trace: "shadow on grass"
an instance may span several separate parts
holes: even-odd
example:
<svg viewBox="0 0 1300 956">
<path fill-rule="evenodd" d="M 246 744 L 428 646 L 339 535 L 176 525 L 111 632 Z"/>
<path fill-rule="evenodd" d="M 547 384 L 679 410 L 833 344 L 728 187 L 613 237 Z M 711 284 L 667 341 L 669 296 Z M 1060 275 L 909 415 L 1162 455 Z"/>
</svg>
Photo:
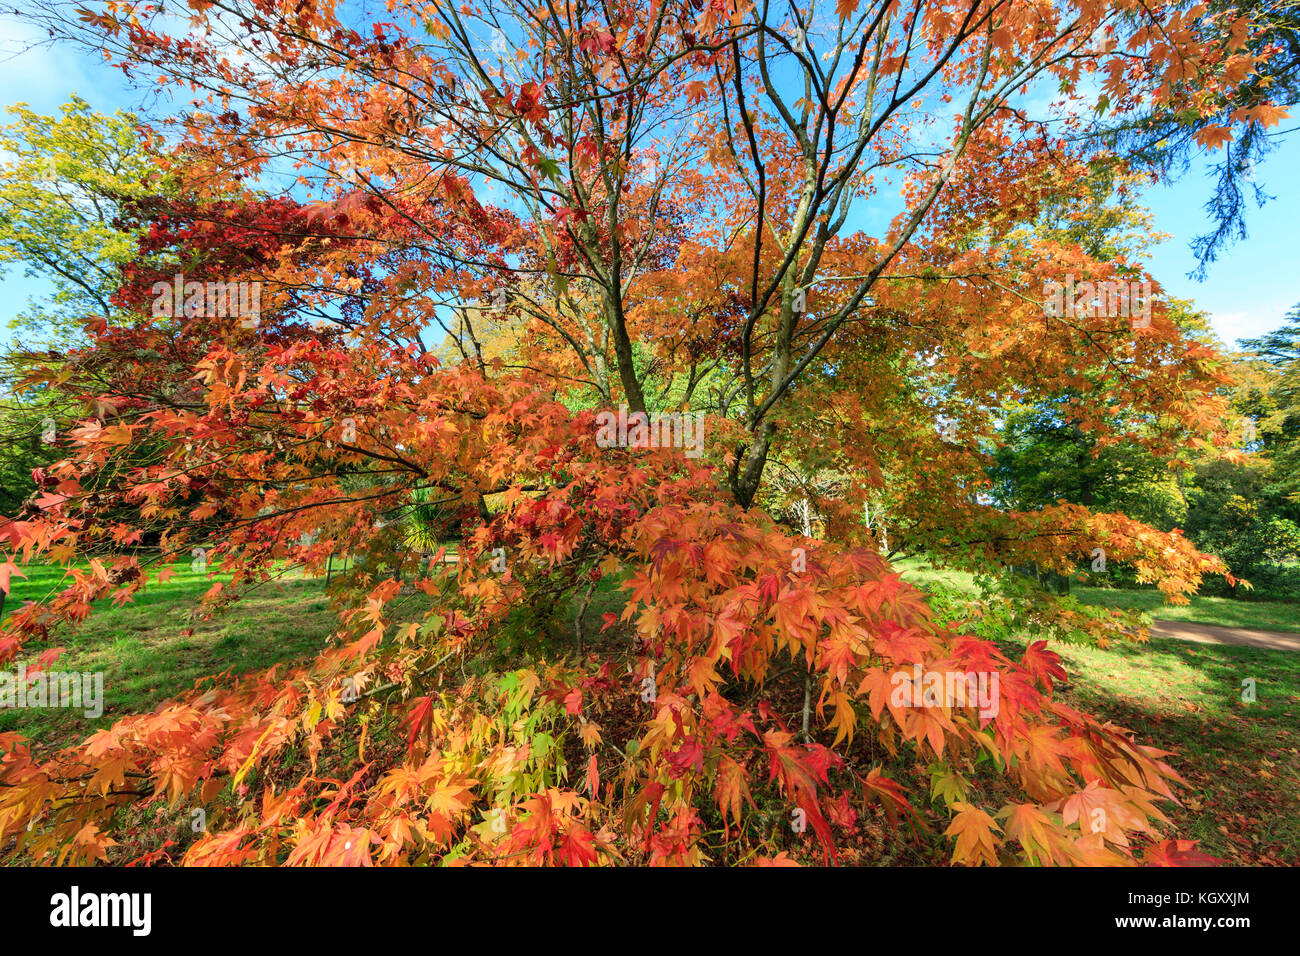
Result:
<svg viewBox="0 0 1300 956">
<path fill-rule="evenodd" d="M 1118 645 L 1106 650 L 1055 643 L 1051 648 L 1061 654 L 1072 684 L 1058 692 L 1064 702 L 1133 731 L 1139 743 L 1174 752 L 1166 760 L 1189 784 L 1179 793 L 1184 805 L 1166 810 L 1182 837 L 1200 840 L 1203 850 L 1230 863 L 1249 865 L 1300 864 L 1300 741 L 1300 654 L 1249 647 L 1194 644 L 1170 639 L 1154 639 L 1147 643 Z M 1014 657 L 1024 648 L 1022 642 L 998 642 Z"/>
</svg>

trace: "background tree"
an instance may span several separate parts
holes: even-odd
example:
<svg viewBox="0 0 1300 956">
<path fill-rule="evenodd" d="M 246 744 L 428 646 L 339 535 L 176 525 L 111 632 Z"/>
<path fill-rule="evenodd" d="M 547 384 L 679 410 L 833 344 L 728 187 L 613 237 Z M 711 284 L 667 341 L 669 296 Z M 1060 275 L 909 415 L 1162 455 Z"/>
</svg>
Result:
<svg viewBox="0 0 1300 956">
<path fill-rule="evenodd" d="M 32 474 L 62 456 L 58 440 L 74 417 L 86 413 L 86 397 L 44 386 L 22 386 L 36 362 L 58 360 L 67 349 L 87 344 L 86 324 L 99 324 L 115 310 L 111 300 L 121 284 L 121 267 L 138 257 L 138 231 L 121 224 L 126 204 L 165 189 L 152 149 L 156 141 L 133 115 L 120 112 L 110 116 L 95 113 L 83 99 L 74 95 L 56 116 L 40 116 L 21 104 L 8 108 L 16 121 L 0 129 L 0 264 L 3 269 L 21 268 L 26 276 L 44 279 L 50 286 L 49 296 L 16 309 L 9 326 L 11 336 L 0 362 L 0 514 L 15 515 L 39 484 Z"/>
<path fill-rule="evenodd" d="M 8 109 L 18 120 L 0 129 L 0 145 L 7 159 L 0 163 L 0 267 L 21 267 L 28 276 L 48 280 L 52 289 L 48 300 L 18 311 L 10 326 L 18 340 L 28 346 L 61 347 L 84 342 L 83 322 L 111 312 L 110 299 L 120 284 L 119 268 L 137 256 L 136 234 L 118 223 L 124 203 L 165 189 L 156 164 L 153 139 L 134 116 L 120 112 L 110 116 L 95 113 L 83 99 L 74 95 L 54 118 L 37 115 L 20 103 Z"/>
<path fill-rule="evenodd" d="M 1239 341 L 1238 346 L 1247 351 L 1246 368 L 1239 377 L 1243 384 L 1236 395 L 1236 406 L 1253 427 L 1254 436 L 1246 446 L 1267 455 L 1276 465 L 1271 493 L 1285 498 L 1289 509 L 1287 515 L 1293 520 L 1300 520 L 1300 460 L 1300 306 L 1295 306 L 1284 317 L 1284 325 L 1260 338 Z"/>
<path fill-rule="evenodd" d="M 1297 402 L 1297 383 L 1300 379 L 1300 351 L 1297 347 L 1296 325 L 1300 320 L 1300 309 L 1290 311 L 1282 327 L 1259 338 L 1238 342 L 1245 351 L 1234 356 L 1233 384 L 1230 389 L 1235 447 L 1230 454 L 1197 460 L 1194 472 L 1184 483 L 1187 506 L 1186 530 L 1198 546 L 1221 556 L 1236 575 L 1250 581 L 1255 596 L 1291 598 L 1300 584 L 1295 562 L 1300 559 L 1297 534 L 1300 520 L 1300 412 Z M 1243 597 L 1241 590 L 1229 581 L 1229 593 Z"/>
<path fill-rule="evenodd" d="M 1099 446 L 1097 441 L 1060 416 L 1051 405 L 1041 405 L 1012 416 L 1006 424 L 991 473 L 995 500 L 1007 507 L 1022 511 L 1066 501 L 1100 511 L 1119 512 L 1164 531 L 1181 524 L 1179 517 L 1186 512 L 1181 506 L 1177 484 L 1168 464 L 1136 445 Z"/>
<path fill-rule="evenodd" d="M 1267 593 L 1293 597 L 1294 591 L 1284 583 L 1288 576 L 1279 574 L 1282 564 L 1295 564 L 1300 558 L 1300 526 L 1286 514 L 1293 510 L 1273 492 L 1273 464 L 1265 460 L 1239 463 L 1221 460 L 1199 466 L 1187 490 L 1188 507 L 1187 532 L 1199 547 L 1219 556 L 1236 576 L 1264 586 Z M 1228 582 L 1230 594 L 1237 597 L 1237 584 Z M 1289 575 L 1293 587 L 1296 574 Z"/>
</svg>

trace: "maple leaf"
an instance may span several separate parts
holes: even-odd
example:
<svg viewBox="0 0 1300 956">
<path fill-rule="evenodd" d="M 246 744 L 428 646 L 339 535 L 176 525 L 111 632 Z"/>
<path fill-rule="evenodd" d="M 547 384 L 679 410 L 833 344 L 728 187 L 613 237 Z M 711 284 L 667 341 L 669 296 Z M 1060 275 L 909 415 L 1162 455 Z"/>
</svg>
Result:
<svg viewBox="0 0 1300 956">
<path fill-rule="evenodd" d="M 92 822 L 87 822 L 77 832 L 74 838 L 74 844 L 80 853 L 89 858 L 107 862 L 107 848 L 117 845 L 117 842 L 101 832 L 99 828 Z"/>
<path fill-rule="evenodd" d="M 930 767 L 931 779 L 931 792 L 934 797 L 942 799 L 948 806 L 954 806 L 958 803 L 964 803 L 967 799 L 969 788 L 969 784 L 958 772 L 944 764 L 937 764 Z"/>
<path fill-rule="evenodd" d="M 559 854 L 561 861 L 567 866 L 586 866 L 595 865 L 598 861 L 598 856 L 593 835 L 588 829 L 580 824 L 572 824 L 561 838 Z"/>
<path fill-rule="evenodd" d="M 957 802 L 952 805 L 956 813 L 945 835 L 957 837 L 952 861 L 969 865 L 987 864 L 996 866 L 998 841 L 993 833 L 1000 830 L 993 818 L 979 808 L 963 802 Z"/>
<path fill-rule="evenodd" d="M 900 783 L 883 775 L 879 767 L 874 767 L 865 777 L 860 778 L 866 794 L 876 799 L 881 805 L 891 825 L 896 826 L 900 817 L 905 818 L 913 829 L 929 830 L 928 826 L 919 816 L 905 795 Z"/>
<path fill-rule="evenodd" d="M 11 575 L 16 573 L 20 577 L 26 579 L 26 575 L 10 560 L 6 559 L 4 563 L 0 565 L 0 591 L 7 595 L 11 593 Z"/>
<path fill-rule="evenodd" d="M 555 218 L 559 224 L 564 225 L 574 220 L 580 223 L 585 221 L 590 217 L 590 213 L 586 210 L 576 207 L 565 205 L 561 205 L 556 209 Z"/>
<path fill-rule="evenodd" d="M 129 754 L 119 753 L 109 757 L 97 767 L 89 783 L 90 788 L 96 789 L 102 794 L 107 794 L 109 790 L 118 787 L 123 783 L 127 770 L 136 770 L 136 762 Z"/>
<path fill-rule="evenodd" d="M 576 716 L 581 712 L 583 703 L 583 691 L 581 687 L 573 687 L 564 698 L 563 702 L 567 713 Z"/>
<path fill-rule="evenodd" d="M 1047 643 L 1044 639 L 1029 643 L 1022 657 L 1020 663 L 1035 679 L 1043 683 L 1049 692 L 1054 689 L 1053 678 L 1063 681 L 1067 680 L 1067 673 L 1060 665 L 1061 659 L 1059 655 L 1047 649 Z"/>
<path fill-rule="evenodd" d="M 1169 867 L 1207 867 L 1219 865 L 1223 862 L 1197 849 L 1197 840 L 1165 840 L 1148 848 L 1143 858 L 1147 865 Z"/>
<path fill-rule="evenodd" d="M 69 500 L 67 496 L 48 492 L 44 492 L 35 502 L 36 506 L 43 511 L 57 510 L 64 502 Z"/>
<path fill-rule="evenodd" d="M 1050 864 L 1056 861 L 1056 854 L 1062 842 L 1062 836 L 1049 816 L 1037 804 L 1010 804 L 1000 810 L 997 816 L 1005 821 L 1007 838 L 1019 841 L 1028 859 L 1043 864 Z"/>
<path fill-rule="evenodd" d="M 1218 125 L 1211 125 L 1202 128 L 1193 136 L 1196 142 L 1211 149 L 1217 149 L 1234 137 L 1229 127 Z"/>
<path fill-rule="evenodd" d="M 693 770 L 702 769 L 704 756 L 703 748 L 698 738 L 692 737 L 687 740 L 677 749 L 669 754 L 667 758 L 674 777 L 681 777 Z"/>
<path fill-rule="evenodd" d="M 758 867 L 801 867 L 800 863 L 789 856 L 787 851 L 782 850 L 774 857 L 763 855 L 755 857 L 752 865 Z"/>
<path fill-rule="evenodd" d="M 792 735 L 786 731 L 769 731 L 764 734 L 764 744 L 769 754 L 770 780 L 778 780 L 782 790 L 806 816 L 829 856 L 835 856 L 832 834 L 821 810 L 817 796 L 818 783 L 827 784 L 827 772 L 833 761 L 825 748 L 813 747 L 803 754 L 789 745 Z"/>
<path fill-rule="evenodd" d="M 1289 118 L 1290 114 L 1285 108 L 1272 104 L 1264 103 L 1239 111 L 1234 111 L 1232 118 L 1236 119 L 1238 112 L 1242 113 L 1242 119 L 1249 122 L 1259 122 L 1266 128 L 1272 125 L 1280 124 L 1281 120 Z"/>
<path fill-rule="evenodd" d="M 68 651 L 63 647 L 54 647 L 42 651 L 38 657 L 37 667 L 41 670 L 46 670 Z M 34 669 L 29 669 L 29 673 L 34 673 Z"/>
<path fill-rule="evenodd" d="M 434 701 L 431 696 L 424 696 L 414 700 L 404 722 L 408 729 L 408 750 L 413 750 L 418 736 L 422 733 L 427 733 L 432 721 Z"/>
<path fill-rule="evenodd" d="M 724 820 L 729 816 L 736 825 L 740 826 L 743 802 L 754 806 L 750 793 L 748 775 L 743 766 L 730 757 L 724 756 L 719 761 L 715 772 L 714 791 L 715 801 Z"/>
</svg>

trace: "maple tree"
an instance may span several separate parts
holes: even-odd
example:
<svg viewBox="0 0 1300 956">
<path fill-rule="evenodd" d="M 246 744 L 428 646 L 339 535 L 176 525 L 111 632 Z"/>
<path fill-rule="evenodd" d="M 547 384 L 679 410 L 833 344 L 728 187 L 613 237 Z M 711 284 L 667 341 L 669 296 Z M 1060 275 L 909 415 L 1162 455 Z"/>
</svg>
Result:
<svg viewBox="0 0 1300 956">
<path fill-rule="evenodd" d="M 198 96 L 174 123 L 180 144 L 163 163 L 176 192 L 132 197 L 126 217 L 142 238 L 86 348 L 31 365 L 25 382 L 79 398 L 87 413 L 60 425 L 63 459 L 40 472 L 40 494 L 0 525 L 0 588 L 32 561 L 69 567 L 61 593 L 14 611 L 0 633 L 0 663 L 44 646 L 39 666 L 53 665 L 59 631 L 166 578 L 171 561 L 203 546 L 223 576 L 202 598 L 206 614 L 291 570 L 321 576 L 337 553 L 371 559 L 331 589 L 342 624 L 311 663 L 211 681 L 65 749 L 0 735 L 0 841 L 40 862 L 106 861 L 133 804 L 205 805 L 211 825 L 180 857 L 193 864 L 786 862 L 792 819 L 826 860 L 839 860 L 875 819 L 944 836 L 959 864 L 1187 862 L 1197 855 L 1163 833 L 1179 779 L 1162 752 L 1053 698 L 1061 659 L 1040 640 L 1016 659 L 939 615 L 880 557 L 880 533 L 857 517 L 882 503 L 896 534 L 966 561 L 1070 567 L 1099 542 L 1177 601 L 1223 565 L 1176 534 L 1068 502 L 1020 513 L 981 501 L 995 420 L 1007 405 L 1073 392 L 1071 420 L 1103 445 L 1127 438 L 1158 455 L 1225 442 L 1221 361 L 1155 302 L 1149 328 L 1103 314 L 1050 317 L 1041 304 L 1047 279 L 1148 280 L 1138 262 L 1043 225 L 1044 210 L 1085 206 L 1093 183 L 1086 79 L 1122 114 L 1151 99 L 1196 112 L 1247 39 L 1202 44 L 1197 9 L 1162 3 L 839 2 L 834 13 L 699 1 L 554 5 L 391 3 L 392 22 L 359 22 L 331 4 L 190 1 L 190 34 L 171 34 L 158 6 L 112 1 L 50 28 L 90 40 L 133 73 Z M 596 412 L 619 402 L 635 411 L 705 410 L 710 454 L 597 444 Z M 899 700 L 896 675 L 913 672 L 960 684 L 972 673 L 996 676 L 996 712 L 919 693 L 920 707 Z M 578 600 L 578 651 L 542 640 L 519 652 L 520 608 L 542 615 Z M 821 539 L 774 524 L 775 461 L 825 518 Z M 601 581 L 618 584 L 628 601 L 604 622 L 614 641 L 585 646 L 580 613 Z M 256 314 L 210 309 L 186 282 L 218 279 L 258 287 Z M 458 525 L 456 562 L 409 544 L 422 523 Z M 1052 116 L 1031 114 L 1027 102 L 1043 82 L 1065 94 Z M 873 200 L 887 210 L 874 237 L 857 216 Z M 429 602 L 411 617 L 403 588 Z"/>
</svg>

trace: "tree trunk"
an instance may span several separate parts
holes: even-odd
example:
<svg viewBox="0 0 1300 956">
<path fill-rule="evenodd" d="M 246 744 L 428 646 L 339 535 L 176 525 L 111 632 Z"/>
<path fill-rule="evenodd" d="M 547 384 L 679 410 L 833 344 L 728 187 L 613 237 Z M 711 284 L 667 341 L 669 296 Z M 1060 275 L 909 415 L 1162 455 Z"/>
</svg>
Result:
<svg viewBox="0 0 1300 956">
<path fill-rule="evenodd" d="M 747 449 L 743 448 L 737 450 L 737 455 L 729 476 L 729 484 L 734 500 L 743 508 L 748 509 L 752 504 L 758 490 L 775 429 L 765 420 L 759 427 Z"/>
<path fill-rule="evenodd" d="M 620 304 L 607 294 L 604 298 L 604 306 L 612 334 L 615 353 L 621 382 L 630 412 L 646 412 L 644 394 L 634 366 L 632 343 L 627 331 L 625 319 Z"/>
</svg>

